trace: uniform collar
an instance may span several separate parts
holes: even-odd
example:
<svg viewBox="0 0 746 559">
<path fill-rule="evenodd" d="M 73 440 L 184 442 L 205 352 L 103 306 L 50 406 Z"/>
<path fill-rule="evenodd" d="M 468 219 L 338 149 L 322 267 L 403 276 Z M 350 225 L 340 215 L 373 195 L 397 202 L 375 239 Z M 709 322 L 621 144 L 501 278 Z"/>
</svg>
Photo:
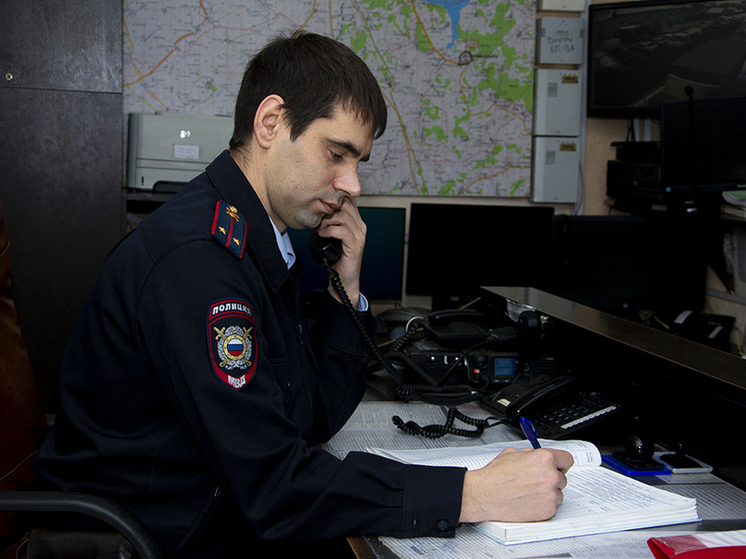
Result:
<svg viewBox="0 0 746 559">
<path fill-rule="evenodd" d="M 288 268 L 291 268 L 297 258 L 286 228 L 285 234 L 282 234 L 271 219 L 270 220 L 273 229 L 278 247 L 282 256 L 285 261 Z"/>
<path fill-rule="evenodd" d="M 206 171 L 221 198 L 236 207 L 246 220 L 247 230 L 247 250 L 253 255 L 258 267 L 272 289 L 276 292 L 288 277 L 288 265 L 279 247 L 272 222 L 253 188 L 228 151 L 224 150 L 208 167 Z"/>
</svg>

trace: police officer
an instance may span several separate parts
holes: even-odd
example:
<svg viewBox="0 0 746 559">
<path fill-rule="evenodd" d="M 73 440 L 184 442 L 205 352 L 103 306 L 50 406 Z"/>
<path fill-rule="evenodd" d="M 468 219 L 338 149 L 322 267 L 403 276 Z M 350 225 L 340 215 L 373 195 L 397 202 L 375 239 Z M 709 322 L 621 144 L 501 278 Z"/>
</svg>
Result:
<svg viewBox="0 0 746 559">
<path fill-rule="evenodd" d="M 335 269 L 363 326 L 372 331 L 373 321 L 358 282 L 366 231 L 354 201 L 361 194 L 357 166 L 371 156 L 373 140 L 384 132 L 387 116 L 383 95 L 368 68 L 348 47 L 322 36 L 299 32 L 270 42 L 247 66 L 236 104 L 235 129 L 229 147 L 201 174 L 124 238 L 106 260 L 78 320 L 61 370 L 61 411 L 38 457 L 39 473 L 52 487 L 98 494 L 123 504 L 144 520 L 169 555 L 183 557 L 222 557 L 264 549 L 273 542 L 309 542 L 367 533 L 397 536 L 452 536 L 459 522 L 494 519 L 533 520 L 550 517 L 561 500 L 570 455 L 556 451 L 506 452 L 482 470 L 409 466 L 363 453 L 353 453 L 341 461 L 317 447 L 345 423 L 364 394 L 368 347 L 334 289 L 327 294 L 311 329 L 299 305 L 298 279 L 303 267 L 287 237 L 286 228 L 315 228 L 321 236 L 339 239 L 342 249 Z"/>
</svg>

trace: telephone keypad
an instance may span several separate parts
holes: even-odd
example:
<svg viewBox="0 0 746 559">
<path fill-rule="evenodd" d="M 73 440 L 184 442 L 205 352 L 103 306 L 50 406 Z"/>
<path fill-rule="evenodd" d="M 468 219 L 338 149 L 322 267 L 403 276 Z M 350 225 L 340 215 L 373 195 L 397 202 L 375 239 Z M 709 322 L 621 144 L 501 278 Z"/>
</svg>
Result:
<svg viewBox="0 0 746 559">
<path fill-rule="evenodd" d="M 553 410 L 533 420 L 541 436 L 549 438 L 566 433 L 592 420 L 616 410 L 618 406 L 597 396 L 583 396 L 568 404 Z"/>
</svg>

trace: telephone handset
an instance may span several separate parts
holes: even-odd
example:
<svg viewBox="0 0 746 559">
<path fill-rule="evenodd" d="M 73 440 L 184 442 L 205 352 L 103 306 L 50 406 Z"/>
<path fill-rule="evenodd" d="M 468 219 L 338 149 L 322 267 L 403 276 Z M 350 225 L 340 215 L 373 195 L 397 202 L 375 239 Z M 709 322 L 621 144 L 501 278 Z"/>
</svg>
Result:
<svg viewBox="0 0 746 559">
<path fill-rule="evenodd" d="M 450 309 L 433 312 L 428 315 L 427 320 L 420 323 L 424 329 L 428 337 L 446 347 L 467 347 L 473 344 L 486 341 L 491 335 L 490 331 L 484 327 L 488 318 L 481 312 L 470 309 Z"/>
<path fill-rule="evenodd" d="M 565 375 L 559 376 L 539 375 L 527 381 L 518 381 L 509 386 L 483 402 L 491 404 L 491 408 L 500 413 L 509 421 L 517 421 L 521 415 L 528 415 L 539 407 L 546 406 L 551 399 L 556 399 L 572 395 L 571 389 L 572 385 L 577 383 L 576 377 Z"/>
<path fill-rule="evenodd" d="M 333 265 L 341 256 L 342 252 L 342 245 L 341 240 L 333 237 L 321 237 L 316 230 L 312 230 L 310 240 L 309 249 L 312 260 L 317 264 L 322 265 L 326 262 Z"/>
<path fill-rule="evenodd" d="M 401 376 L 379 348 L 364 325 L 356 310 L 353 306 L 346 292 L 339 276 L 332 266 L 342 255 L 342 241 L 332 237 L 321 237 L 316 230 L 312 230 L 309 244 L 309 249 L 312 261 L 326 268 L 330 275 L 330 282 L 341 300 L 347 312 L 353 321 L 378 362 L 397 382 L 401 385 Z"/>
<path fill-rule="evenodd" d="M 584 391 L 578 378 L 572 375 L 551 375 L 545 374 L 534 377 L 527 381 L 519 381 L 480 402 L 483 407 L 502 416 L 511 424 L 517 427 L 521 416 L 529 417 L 536 427 L 539 437 L 553 439 L 569 438 L 581 430 L 605 420 L 610 417 L 618 417 L 619 405 L 601 397 L 596 393 Z"/>
</svg>

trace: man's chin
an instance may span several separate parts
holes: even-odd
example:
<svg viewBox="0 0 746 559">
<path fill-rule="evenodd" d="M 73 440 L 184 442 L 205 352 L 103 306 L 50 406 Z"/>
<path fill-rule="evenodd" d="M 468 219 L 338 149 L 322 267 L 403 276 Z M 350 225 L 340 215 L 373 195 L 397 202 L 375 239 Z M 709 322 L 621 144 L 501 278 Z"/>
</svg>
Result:
<svg viewBox="0 0 746 559">
<path fill-rule="evenodd" d="M 290 225 L 291 228 L 296 229 L 315 229 L 320 226 L 326 214 L 322 214 L 320 215 L 313 215 L 299 216 L 293 225 Z"/>
</svg>

